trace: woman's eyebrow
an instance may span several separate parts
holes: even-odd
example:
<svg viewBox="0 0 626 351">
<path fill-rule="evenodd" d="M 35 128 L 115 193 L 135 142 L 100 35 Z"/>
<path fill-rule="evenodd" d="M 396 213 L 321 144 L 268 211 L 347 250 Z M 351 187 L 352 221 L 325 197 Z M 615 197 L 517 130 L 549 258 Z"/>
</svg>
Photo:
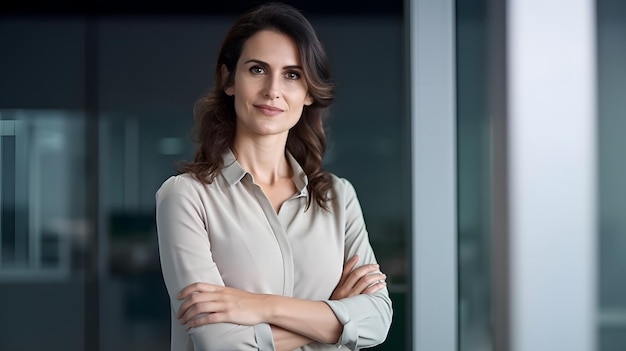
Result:
<svg viewBox="0 0 626 351">
<path fill-rule="evenodd" d="M 263 61 L 255 59 L 252 59 L 245 61 L 244 64 L 253 63 L 254 63 L 265 66 L 269 66 L 269 64 Z"/>
<path fill-rule="evenodd" d="M 246 61 L 243 64 L 254 63 L 267 67 L 271 66 L 269 64 L 263 61 L 256 59 L 251 59 Z M 302 66 L 296 65 L 290 65 L 282 67 L 283 70 L 292 69 L 294 69 L 303 70 Z"/>
</svg>

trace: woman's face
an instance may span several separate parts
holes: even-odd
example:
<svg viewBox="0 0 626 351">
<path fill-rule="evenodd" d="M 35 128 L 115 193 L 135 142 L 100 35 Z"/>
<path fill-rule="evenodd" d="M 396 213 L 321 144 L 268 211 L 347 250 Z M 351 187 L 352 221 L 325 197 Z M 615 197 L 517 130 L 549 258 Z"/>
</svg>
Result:
<svg viewBox="0 0 626 351">
<path fill-rule="evenodd" d="M 297 45 L 293 39 L 286 35 L 275 31 L 263 30 L 250 37 L 243 45 L 242 52 L 237 63 L 233 85 L 225 89 L 226 94 L 233 96 L 237 118 L 237 135 L 255 137 L 267 135 L 275 135 L 286 134 L 300 119 L 304 105 L 310 105 L 313 101 L 309 95 Z"/>
</svg>

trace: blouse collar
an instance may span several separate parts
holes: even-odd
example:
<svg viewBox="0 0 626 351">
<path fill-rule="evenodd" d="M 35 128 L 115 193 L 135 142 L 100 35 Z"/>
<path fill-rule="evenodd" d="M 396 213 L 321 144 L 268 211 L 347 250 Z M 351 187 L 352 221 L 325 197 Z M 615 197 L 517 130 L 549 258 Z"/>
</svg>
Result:
<svg viewBox="0 0 626 351">
<path fill-rule="evenodd" d="M 224 166 L 222 173 L 229 184 L 233 185 L 241 181 L 248 172 L 242 168 L 236 159 L 231 149 L 229 147 L 223 155 Z M 300 165 L 290 152 L 286 151 L 287 158 L 293 172 L 293 181 L 297 188 L 300 195 L 307 195 L 308 178 Z"/>
</svg>

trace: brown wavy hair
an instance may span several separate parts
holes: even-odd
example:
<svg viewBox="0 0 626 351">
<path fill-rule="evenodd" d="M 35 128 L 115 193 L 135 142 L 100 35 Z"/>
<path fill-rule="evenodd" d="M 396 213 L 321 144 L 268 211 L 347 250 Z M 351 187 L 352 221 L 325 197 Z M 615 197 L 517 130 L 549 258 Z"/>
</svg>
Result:
<svg viewBox="0 0 626 351">
<path fill-rule="evenodd" d="M 203 183 L 212 183 L 224 166 L 222 156 L 225 151 L 233 145 L 236 126 L 236 115 L 234 105 L 234 97 L 226 94 L 224 89 L 233 84 L 237 62 L 241 54 L 244 43 L 256 33 L 262 30 L 274 30 L 289 36 L 295 41 L 298 47 L 309 94 L 313 99 L 311 106 L 304 106 L 301 118 L 295 126 L 290 129 L 285 147 L 302 167 L 309 180 L 308 185 L 309 196 L 306 209 L 309 208 L 313 200 L 322 208 L 328 210 L 327 203 L 331 196 L 330 192 L 332 180 L 330 174 L 323 169 L 323 159 L 326 148 L 326 138 L 323 121 L 328 108 L 334 100 L 334 85 L 330 78 L 328 63 L 325 51 L 312 26 L 299 10 L 287 4 L 272 2 L 255 7 L 243 14 L 233 25 L 222 43 L 215 69 L 215 79 L 213 88 L 208 94 L 197 101 L 194 108 L 195 123 L 193 141 L 198 145 L 193 162 L 183 165 L 178 173 L 191 173 Z M 222 75 L 222 65 L 225 65 L 229 73 L 227 78 Z"/>
</svg>

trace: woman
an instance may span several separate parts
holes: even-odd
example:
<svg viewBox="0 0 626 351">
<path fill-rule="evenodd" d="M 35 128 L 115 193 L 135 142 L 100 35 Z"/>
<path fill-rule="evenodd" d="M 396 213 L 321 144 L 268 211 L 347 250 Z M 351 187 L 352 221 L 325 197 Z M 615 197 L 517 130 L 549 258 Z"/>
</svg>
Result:
<svg viewBox="0 0 626 351">
<path fill-rule="evenodd" d="M 198 148 L 194 162 L 185 166 L 178 175 L 166 180 L 157 193 L 157 226 L 162 270 L 172 306 L 172 350 L 332 350 L 342 347 L 352 350 L 379 344 L 386 338 L 391 322 L 392 308 L 385 282 L 386 276 L 380 272 L 372 250 L 355 190 L 349 182 L 323 170 L 322 164 L 326 141 L 321 117 L 334 99 L 325 53 L 310 23 L 293 7 L 278 3 L 269 3 L 250 10 L 235 23 L 223 42 L 216 67 L 214 88 L 208 96 L 200 100 L 195 111 Z"/>
</svg>

